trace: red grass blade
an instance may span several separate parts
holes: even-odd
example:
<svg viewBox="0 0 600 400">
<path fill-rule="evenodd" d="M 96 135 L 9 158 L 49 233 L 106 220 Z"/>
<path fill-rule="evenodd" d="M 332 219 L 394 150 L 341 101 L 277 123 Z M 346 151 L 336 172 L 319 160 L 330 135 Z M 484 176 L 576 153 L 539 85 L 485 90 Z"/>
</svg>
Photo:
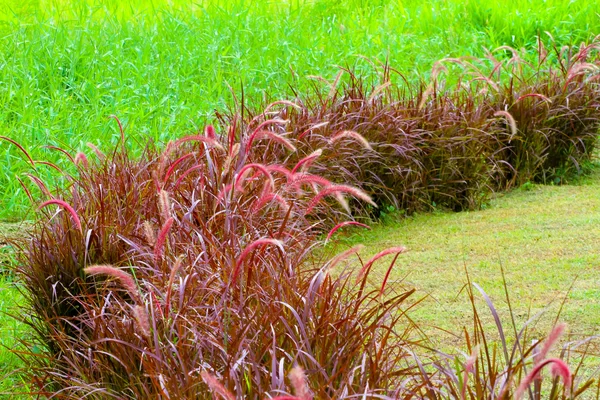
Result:
<svg viewBox="0 0 600 400">
<path fill-rule="evenodd" d="M 246 257 L 254 250 L 258 247 L 266 245 L 274 245 L 281 249 L 282 253 L 284 251 L 283 244 L 280 240 L 271 238 L 263 238 L 255 241 L 251 243 L 245 248 L 237 259 L 235 267 L 232 276 L 232 282 L 235 282 L 240 271 L 242 265 Z"/>
<path fill-rule="evenodd" d="M 336 231 L 346 226 L 351 226 L 349 225 L 358 226 L 368 229 L 371 229 L 371 227 L 365 224 L 354 221 L 346 221 L 336 225 L 335 227 L 330 230 L 326 238 L 326 241 L 328 241 Z"/>
<path fill-rule="evenodd" d="M 59 206 L 63 208 L 69 212 L 79 231 L 82 232 L 82 227 L 80 219 L 77 213 L 76 212 L 69 204 L 62 200 L 56 199 L 51 199 L 39 205 L 38 210 L 39 210 L 49 205 L 54 204 Z"/>
<path fill-rule="evenodd" d="M 368 274 L 374 262 L 383 257 L 390 254 L 398 254 L 402 253 L 406 251 L 406 247 L 392 247 L 382 251 L 378 253 L 369 260 L 362 268 L 357 277 L 357 281 L 359 281 Z"/>
<path fill-rule="evenodd" d="M 567 364 L 563 360 L 556 358 L 550 358 L 537 364 L 521 382 L 515 393 L 515 399 L 517 400 L 521 399 L 527 388 L 537 377 L 543 368 L 548 365 L 553 364 L 552 373 L 555 376 L 561 376 L 563 380 L 566 389 L 568 390 L 571 386 L 572 374 Z"/>
<path fill-rule="evenodd" d="M 22 146 L 17 142 L 16 141 L 5 136 L 0 136 L 0 139 L 7 141 L 12 144 L 16 146 L 26 157 L 29 161 L 33 168 L 36 169 L 34 160 L 32 158 L 29 153 L 25 150 L 23 146 Z"/>
<path fill-rule="evenodd" d="M 316 151 L 298 161 L 298 162 L 294 167 L 291 172 L 292 174 L 296 173 L 298 169 L 302 167 L 305 168 L 309 166 L 312 162 L 320 156 L 322 155 L 322 149 L 317 149 Z"/>
<path fill-rule="evenodd" d="M 369 150 L 373 150 L 370 144 L 363 136 L 358 133 L 354 131 L 350 131 L 346 130 L 338 133 L 331 137 L 330 142 L 332 144 L 342 139 L 350 139 L 354 140 L 362 145 L 365 149 Z"/>
<path fill-rule="evenodd" d="M 165 174 L 163 181 L 163 186 L 167 182 L 169 178 L 172 174 L 176 167 L 181 163 L 195 154 L 193 153 L 189 153 L 179 158 L 171 164 L 171 165 Z"/>
</svg>

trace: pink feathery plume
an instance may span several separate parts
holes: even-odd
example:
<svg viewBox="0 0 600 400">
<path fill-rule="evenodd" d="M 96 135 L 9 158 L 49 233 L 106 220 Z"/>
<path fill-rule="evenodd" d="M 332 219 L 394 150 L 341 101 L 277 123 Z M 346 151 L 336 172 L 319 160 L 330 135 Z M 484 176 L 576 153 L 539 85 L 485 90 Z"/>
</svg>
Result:
<svg viewBox="0 0 600 400">
<path fill-rule="evenodd" d="M 202 142 L 208 145 L 218 149 L 220 150 L 224 150 L 223 146 L 219 143 L 216 139 L 207 137 L 202 135 L 191 135 L 179 139 L 175 142 L 175 146 L 178 146 L 183 143 L 190 141 L 197 141 Z"/>
<path fill-rule="evenodd" d="M 328 125 L 330 123 L 326 121 L 327 122 L 323 122 L 316 124 L 302 132 L 302 133 L 298 135 L 297 139 L 299 140 L 303 139 L 303 138 L 314 130 Z"/>
<path fill-rule="evenodd" d="M 28 173 L 24 173 L 32 182 L 38 186 L 38 187 L 47 197 L 52 198 L 54 197 L 43 181 L 38 177 L 34 175 Z"/>
<path fill-rule="evenodd" d="M 494 116 L 499 116 L 503 117 L 508 121 L 511 131 L 511 137 L 516 135 L 518 132 L 516 121 L 510 113 L 506 111 L 498 111 L 494 113 Z"/>
<path fill-rule="evenodd" d="M 73 161 L 76 165 L 82 164 L 85 168 L 88 168 L 89 167 L 89 163 L 87 158 L 85 154 L 82 152 L 78 152 L 75 157 Z"/>
<path fill-rule="evenodd" d="M 249 136 L 246 146 L 246 153 L 247 155 L 251 148 L 254 141 L 264 137 L 269 137 L 272 139 L 279 141 L 283 140 L 286 146 L 291 149 L 292 147 L 295 152 L 295 147 L 286 139 L 272 132 L 262 129 L 265 127 L 271 125 L 283 125 L 288 122 L 280 119 L 271 119 L 265 121 L 258 126 Z"/>
<path fill-rule="evenodd" d="M 74 162 L 74 158 L 65 150 L 59 147 L 55 146 L 48 145 L 42 147 L 52 150 L 61 152 L 64 155 L 72 162 Z"/>
<path fill-rule="evenodd" d="M 344 138 L 348 139 L 352 139 L 356 141 L 362 145 L 365 149 L 372 150 L 372 148 L 370 144 L 363 136 L 358 133 L 354 131 L 345 130 L 345 131 L 340 132 L 331 137 L 330 142 L 332 144 Z"/>
<path fill-rule="evenodd" d="M 171 207 L 170 197 L 168 192 L 162 189 L 161 189 L 159 193 L 159 208 L 164 221 L 168 220 L 170 217 L 171 209 L 170 211 Z"/>
<path fill-rule="evenodd" d="M 254 169 L 260 171 L 265 177 L 269 179 L 271 189 L 274 189 L 275 183 L 273 177 L 266 166 L 256 163 L 252 163 L 246 165 L 242 167 L 237 176 L 234 185 L 236 189 L 241 187 L 240 185 L 246 174 L 250 169 Z"/>
<path fill-rule="evenodd" d="M 157 238 L 154 251 L 155 260 L 158 264 L 162 258 L 163 250 L 169 230 L 171 229 L 174 219 L 171 217 L 166 220 L 166 221 L 160 231 Z"/>
<path fill-rule="evenodd" d="M 322 190 L 310 201 L 306 210 L 306 214 L 309 214 L 314 208 L 324 197 L 337 193 L 347 193 L 357 198 L 367 202 L 375 207 L 378 207 L 371 199 L 367 194 L 359 189 L 350 186 L 342 185 L 332 185 L 327 187 Z"/>
<path fill-rule="evenodd" d="M 312 400 L 312 396 L 309 391 L 306 376 L 303 369 L 298 366 L 292 368 L 289 374 L 289 378 L 294 389 L 295 398 L 302 400 Z"/>
<path fill-rule="evenodd" d="M 296 188 L 306 184 L 314 185 L 315 184 L 322 186 L 330 186 L 331 182 L 322 176 L 305 173 L 298 173 L 293 175 L 290 181 L 290 186 Z"/>
<path fill-rule="evenodd" d="M 559 324 L 554 327 L 544 343 L 543 347 L 534 359 L 534 363 L 537 364 L 542 360 L 546 358 L 549 352 L 553 346 L 559 339 L 562 335 L 566 327 L 566 324 Z"/>
<path fill-rule="evenodd" d="M 327 268 L 327 272 L 331 271 L 338 263 L 346 259 L 353 254 L 358 254 L 358 252 L 364 248 L 364 245 L 357 245 L 337 255 L 328 262 Z"/>
<path fill-rule="evenodd" d="M 278 134 L 271 131 L 265 130 L 259 130 L 251 137 L 252 141 L 249 142 L 246 148 L 246 154 L 248 154 L 251 149 L 251 145 L 255 140 L 259 140 L 265 138 L 269 138 L 269 139 L 282 145 L 292 152 L 296 151 L 296 147 L 289 140 L 282 136 Z"/>
<path fill-rule="evenodd" d="M 195 154 L 193 153 L 189 153 L 179 158 L 171 164 L 171 165 L 168 169 L 163 179 L 163 186 L 164 186 L 173 172 L 177 166 L 187 159 L 193 156 Z"/>
<path fill-rule="evenodd" d="M 209 138 L 210 139 L 216 140 L 216 136 L 215 129 L 212 125 L 207 125 L 205 128 L 205 136 Z"/>
<path fill-rule="evenodd" d="M 374 262 L 383 257 L 390 254 L 399 254 L 405 252 L 407 248 L 399 246 L 400 247 L 392 247 L 384 250 L 378 253 L 369 260 L 362 268 L 358 275 L 357 280 L 359 280 L 368 273 Z"/>
<path fill-rule="evenodd" d="M 466 394 L 468 379 L 469 374 L 473 372 L 474 366 L 477 359 L 478 345 L 472 349 L 471 355 L 467 358 L 463 375 L 463 386 L 461 392 L 461 399 L 466 400 Z"/>
<path fill-rule="evenodd" d="M 515 394 L 515 399 L 517 400 L 521 399 L 527 388 L 536 378 L 543 368 L 549 364 L 553 364 L 552 372 L 553 376 L 561 376 L 563 380 L 566 389 L 568 390 L 571 386 L 572 374 L 567 364 L 563 360 L 556 358 L 552 358 L 542 361 L 534 366 L 534 367 L 521 382 Z"/>
<path fill-rule="evenodd" d="M 107 118 L 111 118 L 114 119 L 117 123 L 118 125 L 121 138 L 121 143 L 123 144 L 125 143 L 125 139 L 124 130 L 123 126 L 119 118 L 115 115 L 111 115 Z"/>
<path fill-rule="evenodd" d="M 552 103 L 552 100 L 545 96 L 541 94 L 535 93 L 531 93 L 529 94 L 523 95 L 518 98 L 515 102 L 516 103 L 526 98 L 528 98 L 533 97 L 538 98 L 550 104 Z"/>
<path fill-rule="evenodd" d="M 139 302 L 140 296 L 137 287 L 133 278 L 130 274 L 120 269 L 110 265 L 94 265 L 83 269 L 87 275 L 106 275 L 117 279 L 122 287 L 128 292 L 130 296 L 134 301 Z"/>
<path fill-rule="evenodd" d="M 282 165 L 280 165 L 274 164 L 276 165 L 268 165 L 266 169 L 270 172 L 276 172 L 280 173 L 285 176 L 288 181 L 292 180 L 293 175 L 289 169 Z"/>
<path fill-rule="evenodd" d="M 284 252 L 283 243 L 279 240 L 271 238 L 261 238 L 251 243 L 245 248 L 237 259 L 235 267 L 232 276 L 232 282 L 235 282 L 240 271 L 242 265 L 246 257 L 254 250 L 258 247 L 266 245 L 274 245 L 278 247 Z"/>
<path fill-rule="evenodd" d="M 88 142 L 86 145 L 91 149 L 92 149 L 98 158 L 101 159 L 101 160 L 105 158 L 104 152 L 103 154 L 102 151 L 100 151 L 98 147 L 93 144 Z"/>
<path fill-rule="evenodd" d="M 134 307 L 134 316 L 136 323 L 137 327 L 139 328 L 139 332 L 142 337 L 149 338 L 150 336 L 150 326 L 149 317 L 146 308 L 142 305 L 139 304 Z"/>
<path fill-rule="evenodd" d="M 327 242 L 333 235 L 336 231 L 346 226 L 351 226 L 349 225 L 358 226 L 368 229 L 371 229 L 371 227 L 365 224 L 354 221 L 346 221 L 341 223 L 340 223 L 335 226 L 329 232 L 326 238 Z"/>
<path fill-rule="evenodd" d="M 317 150 L 313 152 L 307 156 L 298 161 L 298 162 L 294 167 L 291 172 L 293 174 L 297 172 L 301 167 L 305 168 L 309 166 L 315 160 L 320 156 L 322 155 L 322 149 L 317 149 Z"/>
<path fill-rule="evenodd" d="M 144 221 L 143 226 L 143 231 L 146 238 L 146 239 L 151 246 L 155 246 L 156 240 L 154 229 L 150 221 Z"/>
<path fill-rule="evenodd" d="M 56 199 L 51 199 L 39 205 L 38 210 L 39 210 L 49 205 L 54 204 L 55 204 L 61 207 L 69 212 L 79 231 L 82 232 L 82 227 L 80 219 L 78 215 L 74 209 L 69 204 L 62 200 Z"/>
<path fill-rule="evenodd" d="M 39 160 L 35 161 L 35 164 L 39 164 L 48 166 L 48 167 L 52 168 L 60 173 L 60 174 L 65 175 L 63 170 L 53 163 L 48 161 L 42 161 Z"/>
</svg>

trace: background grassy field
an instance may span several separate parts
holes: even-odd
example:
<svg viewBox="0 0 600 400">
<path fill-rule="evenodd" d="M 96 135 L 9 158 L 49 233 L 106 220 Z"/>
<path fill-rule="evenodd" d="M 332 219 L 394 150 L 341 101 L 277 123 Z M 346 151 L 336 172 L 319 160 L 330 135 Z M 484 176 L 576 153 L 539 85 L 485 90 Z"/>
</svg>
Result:
<svg viewBox="0 0 600 400">
<path fill-rule="evenodd" d="M 373 72 L 370 64 L 359 56 L 377 60 L 386 60 L 412 80 L 428 72 L 435 61 L 441 58 L 483 54 L 483 49 L 506 45 L 521 47 L 535 46 L 536 35 L 550 33 L 560 45 L 581 42 L 600 32 L 600 22 L 595 1 L 533 0 L 496 2 L 462 1 L 280 1 L 266 2 L 231 1 L 226 2 L 140 1 L 73 2 L 59 1 L 4 1 L 0 2 L 0 133 L 19 141 L 38 159 L 60 162 L 58 155 L 40 146 L 55 145 L 83 150 L 87 141 L 108 148 L 118 139 L 117 127 L 106 118 L 114 113 L 125 122 L 130 140 L 141 148 L 147 139 L 162 141 L 197 129 L 213 117 L 213 112 L 234 105 L 232 91 L 239 97 L 243 86 L 247 104 L 258 104 L 269 98 L 294 97 L 290 87 L 302 91 L 315 82 L 306 76 L 319 75 L 332 80 L 339 66 L 355 66 L 364 77 Z M 0 220 L 15 220 L 25 216 L 29 205 L 15 177 L 30 168 L 15 147 L 0 142 Z"/>
</svg>

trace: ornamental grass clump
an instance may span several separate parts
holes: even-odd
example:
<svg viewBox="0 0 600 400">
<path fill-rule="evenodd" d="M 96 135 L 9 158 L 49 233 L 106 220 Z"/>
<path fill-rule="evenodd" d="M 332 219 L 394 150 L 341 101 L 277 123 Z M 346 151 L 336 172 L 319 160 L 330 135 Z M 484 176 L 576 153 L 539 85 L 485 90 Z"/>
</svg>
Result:
<svg viewBox="0 0 600 400">
<path fill-rule="evenodd" d="M 247 128 L 239 138 L 232 129 L 219 136 L 210 126 L 204 135 L 195 135 L 169 142 L 161 152 L 149 146 L 139 158 L 129 157 L 125 143 L 102 157 L 88 156 L 88 163 L 77 162 L 68 188 L 48 191 L 54 198 L 42 203 L 41 215 L 21 256 L 18 270 L 27 302 L 24 319 L 33 329 L 34 337 L 24 345 L 42 350 L 26 357 L 34 393 L 47 397 L 130 398 L 210 398 L 216 382 L 235 398 L 290 396 L 296 386 L 287 379 L 293 367 L 306 371 L 306 388 L 314 398 L 345 398 L 361 393 L 383 393 L 397 385 L 413 367 L 407 347 L 414 327 L 400 310 L 414 291 L 396 291 L 392 286 L 370 287 L 368 269 L 356 278 L 361 265 L 357 247 L 327 261 L 311 252 L 331 226 L 321 223 L 315 212 L 324 209 L 327 199 L 337 195 L 371 201 L 361 190 L 349 186 L 314 180 L 298 183 L 312 172 L 308 160 L 296 167 L 266 163 L 258 147 L 272 146 L 285 154 L 293 151 L 294 141 L 280 133 L 280 120 Z M 331 215 L 347 215 L 339 205 Z"/>
<path fill-rule="evenodd" d="M 488 53 L 485 58 L 444 59 L 435 64 L 429 81 L 413 84 L 388 65 L 381 65 L 380 85 L 369 85 L 350 69 L 342 69 L 335 81 L 324 88 L 316 86 L 310 94 L 298 95 L 295 105 L 281 104 L 279 110 L 269 106 L 268 118 L 289 120 L 290 136 L 298 139 L 292 159 L 305 159 L 319 150 L 319 157 L 311 161 L 315 174 L 332 181 L 349 183 L 367 192 L 378 206 L 389 205 L 408 212 L 439 207 L 457 210 L 478 208 L 485 203 L 493 191 L 506 190 L 525 182 L 560 183 L 583 170 L 590 161 L 596 145 L 600 118 L 600 61 L 598 57 L 599 41 L 598 37 L 592 43 L 559 49 L 553 44 L 547 50 L 540 40 L 535 59 L 514 49 L 504 46 Z M 372 208 L 366 203 L 352 202 L 356 214 L 375 217 L 382 207 Z M 273 160 L 281 160 L 281 153 L 269 153 Z"/>
</svg>

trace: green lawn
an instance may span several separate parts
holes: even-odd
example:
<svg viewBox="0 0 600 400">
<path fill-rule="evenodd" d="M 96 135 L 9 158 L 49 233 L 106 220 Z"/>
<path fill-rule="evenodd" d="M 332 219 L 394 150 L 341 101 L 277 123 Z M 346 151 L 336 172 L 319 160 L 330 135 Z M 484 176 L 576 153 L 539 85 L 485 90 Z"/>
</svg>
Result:
<svg viewBox="0 0 600 400">
<path fill-rule="evenodd" d="M 568 299 L 560 320 L 567 323 L 573 337 L 582 337 L 600 333 L 600 173 L 598 172 L 577 185 L 555 186 L 527 185 L 510 193 L 498 195 L 485 210 L 472 212 L 423 214 L 376 226 L 370 231 L 357 232 L 346 240 L 348 244 L 361 243 L 366 246 L 363 252 L 365 259 L 387 247 L 404 245 L 409 251 L 399 257 L 390 279 L 405 288 L 416 288 L 421 296 L 428 296 L 411 314 L 430 336 L 446 345 L 459 342 L 454 336 L 444 331 L 458 332 L 457 328 L 472 322 L 471 310 L 466 293 L 461 291 L 465 284 L 467 270 L 472 281 L 480 285 L 492 299 L 507 327 L 510 321 L 500 269 L 504 268 L 512 307 L 518 327 L 539 311 L 546 310 L 535 331 L 544 334 L 549 331 L 563 299 Z M 485 322 L 490 331 L 495 331 L 493 317 L 476 291 Z M 376 276 L 379 280 L 387 267 L 386 262 L 380 262 Z"/>
<path fill-rule="evenodd" d="M 491 49 L 503 45 L 534 48 L 536 35 L 547 31 L 562 45 L 588 40 L 600 31 L 597 2 L 592 0 L 456 1 L 295 0 L 283 1 L 134 1 L 30 1 L 0 0 L 0 134 L 16 139 L 38 159 L 53 161 L 64 167 L 69 166 L 58 154 L 41 147 L 51 145 L 90 151 L 85 145 L 88 141 L 107 149 L 119 139 L 116 124 L 106 118 L 116 114 L 125 122 L 132 147 L 141 148 L 148 138 L 163 141 L 196 130 L 213 117 L 214 109 L 221 110 L 233 104 L 230 88 L 240 97 L 243 85 L 246 102 L 254 106 L 268 99 L 293 98 L 289 85 L 303 91 L 316 81 L 306 78 L 315 74 L 332 80 L 341 66 L 354 66 L 361 75 L 369 77 L 374 69 L 361 56 L 388 62 L 412 80 L 431 69 L 432 63 L 441 58 L 469 55 L 482 56 L 484 47 Z M 26 213 L 28 203 L 15 177 L 30 169 L 16 147 L 0 141 L 0 220 L 18 220 Z M 52 171 L 41 165 L 39 175 L 52 182 Z"/>
</svg>

